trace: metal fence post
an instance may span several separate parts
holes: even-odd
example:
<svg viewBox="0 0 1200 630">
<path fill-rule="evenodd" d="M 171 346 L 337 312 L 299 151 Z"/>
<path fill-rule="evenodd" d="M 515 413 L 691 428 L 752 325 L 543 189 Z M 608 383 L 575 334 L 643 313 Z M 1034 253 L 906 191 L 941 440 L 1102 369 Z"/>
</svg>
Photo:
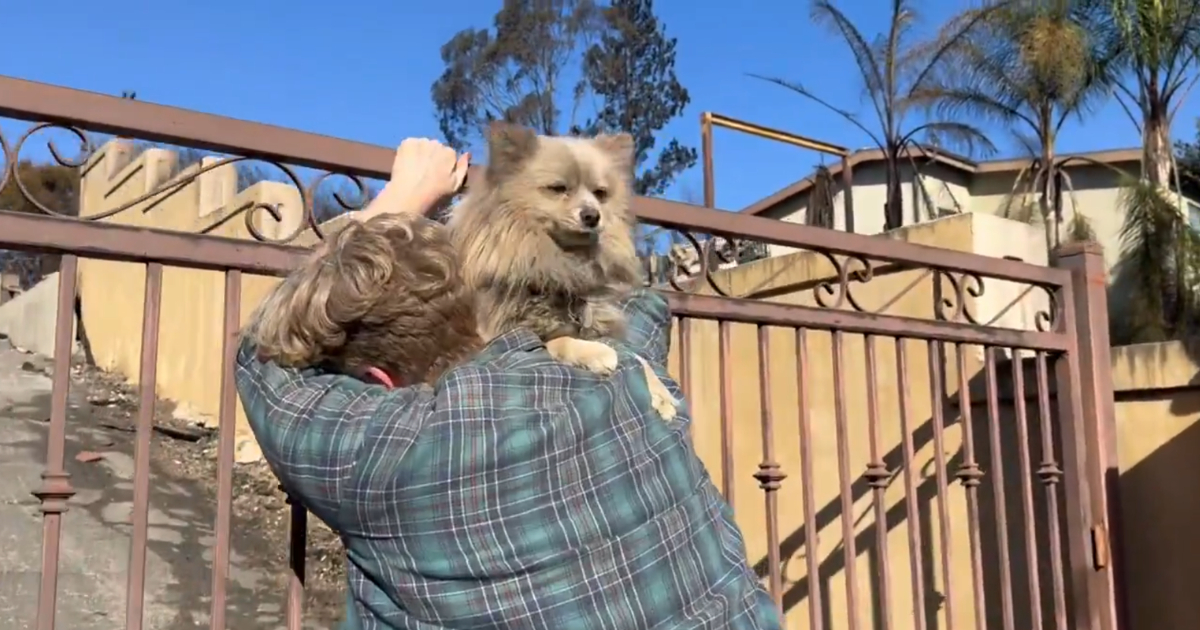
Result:
<svg viewBox="0 0 1200 630">
<path fill-rule="evenodd" d="M 1107 302 L 1107 275 L 1102 246 L 1093 242 L 1063 244 L 1056 252 L 1055 266 L 1069 270 L 1072 276 L 1073 317 L 1064 324 L 1073 328 L 1077 339 L 1078 380 L 1082 427 L 1086 445 L 1087 475 L 1091 498 L 1091 514 L 1095 577 L 1088 585 L 1094 589 L 1092 603 L 1097 606 L 1102 629 L 1111 630 L 1128 628 L 1122 586 L 1122 538 L 1114 402 Z"/>
</svg>

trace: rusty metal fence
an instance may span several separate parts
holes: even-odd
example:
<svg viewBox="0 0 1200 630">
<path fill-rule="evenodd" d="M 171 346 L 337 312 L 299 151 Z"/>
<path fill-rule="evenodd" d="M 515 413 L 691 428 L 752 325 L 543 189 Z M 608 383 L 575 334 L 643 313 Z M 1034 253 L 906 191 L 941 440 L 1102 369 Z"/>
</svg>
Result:
<svg viewBox="0 0 1200 630">
<path fill-rule="evenodd" d="M 1062 251 L 1054 268 L 797 225 L 656 199 L 638 198 L 633 207 L 640 220 L 673 230 L 783 245 L 820 254 L 836 273 L 811 288 L 812 305 L 724 296 L 704 254 L 701 272 L 667 293 L 678 323 L 678 377 L 693 407 L 698 403 L 695 329 L 716 321 L 717 407 L 721 435 L 720 484 L 732 503 L 738 479 L 754 476 L 762 490 L 765 532 L 765 557 L 757 565 L 791 627 L 901 628 L 1116 629 L 1119 625 L 1119 568 L 1110 442 L 1112 416 L 1102 259 L 1087 245 Z M 150 487 L 149 456 L 164 268 L 173 266 L 224 273 L 224 371 L 220 396 L 219 463 L 210 628 L 225 628 L 230 555 L 235 395 L 232 372 L 245 274 L 284 276 L 307 251 L 281 242 L 258 242 L 130 227 L 101 221 L 133 204 L 80 219 L 38 203 L 41 214 L 0 212 L 0 249 L 61 254 L 49 437 L 43 485 L 35 494 L 42 504 L 43 550 L 36 629 L 54 629 L 62 525 L 74 491 L 64 463 L 78 261 L 89 258 L 145 265 L 145 279 L 132 526 L 125 628 L 142 629 Z M 277 164 L 300 188 L 311 220 L 315 184 L 303 184 L 297 166 L 358 178 L 386 178 L 393 157 L 392 149 L 0 76 L 0 115 L 33 123 L 28 134 L 2 140 L 5 163 L 0 184 L 26 190 L 15 164 L 32 133 L 51 126 L 84 140 L 84 155 L 71 160 L 54 147 L 53 158 L 80 166 L 93 149 L 89 134 L 110 134 L 207 150 Z M 943 287 L 931 318 L 890 315 L 861 307 L 855 295 L 883 268 L 927 271 Z M 897 478 L 905 491 L 901 509 L 910 516 L 920 509 L 915 453 L 928 439 L 935 445 L 931 478 L 937 538 L 910 522 L 906 537 L 907 563 L 889 565 L 887 489 Z M 993 282 L 1017 283 L 1046 296 L 1034 330 L 978 324 L 970 305 Z M 812 532 L 804 554 L 780 528 L 781 504 L 799 505 L 807 529 L 827 518 L 814 497 L 814 477 L 836 477 L 841 543 L 823 555 Z M 288 628 L 301 628 L 304 599 L 306 512 L 292 505 L 291 573 L 286 615 Z M 756 329 L 759 392 L 745 392 L 738 384 L 748 378 L 732 365 L 734 326 Z M 931 418 L 928 436 L 916 438 L 910 355 L 927 356 Z M 850 401 L 864 398 L 869 457 L 865 470 L 850 469 Z M 737 397 L 771 398 L 771 386 L 796 390 L 796 403 L 786 419 L 767 401 L 758 417 L 734 416 Z M 752 423 L 762 430 L 761 459 L 754 470 L 736 469 L 731 444 Z M 805 615 L 795 614 L 783 564 L 803 554 L 807 578 Z M 836 614 L 819 576 L 836 555 L 845 573 L 844 604 Z M 783 471 L 776 433 L 784 422 L 797 424 L 799 469 Z M 838 465 L 826 471 L 813 464 L 815 434 L 833 433 Z M 877 525 L 873 537 L 863 538 L 849 517 L 859 497 L 870 503 Z M 832 417 L 813 418 L 816 379 L 829 379 L 834 400 Z M 967 532 L 969 569 L 959 581 L 952 560 L 951 532 Z M 827 337 L 832 375 L 814 374 L 813 336 Z M 945 498 L 956 481 L 964 489 L 966 519 L 952 522 Z M 772 374 L 769 360 L 786 341 L 794 366 L 784 381 Z M 856 545 L 871 545 L 879 559 L 870 575 L 862 575 Z M 894 575 L 906 576 L 913 606 L 895 607 Z M 884 430 L 900 433 L 899 453 L 891 458 L 879 437 Z M 894 358 L 896 382 L 879 382 L 883 354 Z M 952 422 L 961 427 L 961 447 L 946 447 L 946 426 Z M 859 350 L 866 374 L 849 374 L 849 347 Z M 982 350 L 981 385 L 967 381 L 977 350 Z M 1015 430 L 1017 453 L 1001 453 L 1002 435 Z M 896 414 L 880 410 L 882 388 L 891 388 Z M 934 571 L 942 605 L 926 607 Z M 271 208 L 247 208 L 243 216 L 253 232 L 251 215 Z M 898 428 L 880 428 L 887 417 L 899 420 Z M 965 600 L 973 610 L 950 610 Z"/>
</svg>

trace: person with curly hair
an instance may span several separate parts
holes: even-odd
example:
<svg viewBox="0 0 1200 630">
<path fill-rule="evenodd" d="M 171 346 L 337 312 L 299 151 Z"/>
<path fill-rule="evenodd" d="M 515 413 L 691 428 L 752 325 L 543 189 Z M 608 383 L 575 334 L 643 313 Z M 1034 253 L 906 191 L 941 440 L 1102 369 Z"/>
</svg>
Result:
<svg viewBox="0 0 1200 630">
<path fill-rule="evenodd" d="M 463 184 L 467 158 L 431 140 L 406 140 L 398 151 L 392 180 L 371 206 L 335 235 L 267 297 L 250 321 L 237 356 L 236 380 L 242 404 L 265 457 L 286 491 L 341 536 L 347 551 L 348 607 L 342 630 L 472 628 L 571 630 L 675 628 L 777 630 L 781 624 L 774 604 L 748 565 L 742 534 L 689 441 L 687 409 L 666 423 L 653 408 L 641 360 L 646 360 L 678 399 L 678 385 L 665 374 L 672 318 L 666 300 L 654 290 L 638 289 L 620 304 L 629 324 L 625 338 L 608 341 L 618 352 L 618 368 L 605 377 L 554 361 L 533 331 L 514 329 L 481 346 L 475 330 L 474 299 L 463 290 L 454 253 L 441 226 L 422 217 Z"/>
</svg>

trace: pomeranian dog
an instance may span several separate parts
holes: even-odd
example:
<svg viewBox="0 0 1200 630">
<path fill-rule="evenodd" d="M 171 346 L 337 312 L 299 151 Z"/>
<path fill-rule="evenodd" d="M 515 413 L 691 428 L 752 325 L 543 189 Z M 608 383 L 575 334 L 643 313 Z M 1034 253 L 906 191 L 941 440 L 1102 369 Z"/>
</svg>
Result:
<svg viewBox="0 0 1200 630">
<path fill-rule="evenodd" d="M 625 332 L 625 320 L 617 302 L 641 283 L 642 270 L 634 243 L 635 220 L 631 213 L 634 143 L 630 134 L 602 135 L 590 138 L 540 136 L 530 129 L 507 123 L 494 123 L 489 130 L 488 161 L 482 180 L 473 180 L 459 205 L 452 210 L 447 225 L 459 255 L 463 281 L 475 296 L 480 336 L 486 342 L 509 330 L 525 326 L 539 336 L 555 359 L 605 376 L 617 368 L 617 351 L 597 340 L 606 337 L 621 338 Z M 678 403 L 644 360 L 639 357 L 649 385 L 653 407 L 666 419 L 674 418 Z"/>
</svg>

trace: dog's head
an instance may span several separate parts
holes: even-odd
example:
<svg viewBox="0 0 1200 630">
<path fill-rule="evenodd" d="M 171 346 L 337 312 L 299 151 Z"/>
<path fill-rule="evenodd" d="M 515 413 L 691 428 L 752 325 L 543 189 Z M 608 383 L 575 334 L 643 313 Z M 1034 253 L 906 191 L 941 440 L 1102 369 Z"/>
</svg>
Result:
<svg viewBox="0 0 1200 630">
<path fill-rule="evenodd" d="M 588 138 L 538 136 L 530 129 L 506 123 L 495 123 L 490 130 L 487 180 L 520 222 L 536 225 L 546 232 L 564 249 L 586 248 L 597 243 L 606 232 L 628 233 L 631 228 L 630 204 L 634 153 L 633 138 L 628 134 L 604 135 Z"/>
<path fill-rule="evenodd" d="M 489 159 L 482 181 L 472 181 L 462 204 L 453 210 L 449 221 L 463 255 L 464 274 L 473 287 L 497 280 L 584 292 L 604 286 L 639 282 L 640 269 L 633 238 L 634 218 L 631 212 L 634 152 L 633 139 L 629 134 L 602 135 L 591 138 L 538 136 L 532 129 L 506 123 L 494 123 L 489 130 Z"/>
</svg>

